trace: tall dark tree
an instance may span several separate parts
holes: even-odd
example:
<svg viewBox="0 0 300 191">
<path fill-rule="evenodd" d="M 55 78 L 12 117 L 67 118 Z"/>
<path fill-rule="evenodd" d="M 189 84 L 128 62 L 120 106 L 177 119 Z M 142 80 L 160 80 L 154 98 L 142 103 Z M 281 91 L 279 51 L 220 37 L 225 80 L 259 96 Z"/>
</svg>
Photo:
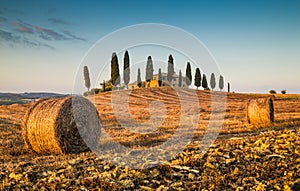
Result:
<svg viewBox="0 0 300 191">
<path fill-rule="evenodd" d="M 212 73 L 210 79 L 210 84 L 212 91 L 216 86 L 216 82 L 215 75 L 216 74 Z"/>
<path fill-rule="evenodd" d="M 194 84 L 197 88 L 198 89 L 201 85 L 201 76 L 200 69 L 198 68 L 196 68 L 195 79 Z"/>
<path fill-rule="evenodd" d="M 151 56 L 148 56 L 146 67 L 146 75 L 145 77 L 147 82 L 149 83 L 153 78 L 153 73 L 154 69 L 153 68 L 153 64 Z"/>
<path fill-rule="evenodd" d="M 158 82 L 159 86 L 162 86 L 162 80 L 163 78 L 162 77 L 161 68 L 159 68 L 158 77 Z"/>
<path fill-rule="evenodd" d="M 207 75 L 203 74 L 202 86 L 204 89 L 204 90 L 208 89 L 208 85 L 206 76 Z"/>
<path fill-rule="evenodd" d="M 189 62 L 187 62 L 186 71 L 186 82 L 187 86 L 191 85 L 192 81 L 192 79 L 191 66 Z"/>
<path fill-rule="evenodd" d="M 115 51 L 112 55 L 111 64 L 111 80 L 113 85 L 115 86 L 120 84 L 120 79 L 119 68 L 118 59 L 116 54 Z"/>
<path fill-rule="evenodd" d="M 83 72 L 84 76 L 85 86 L 88 90 L 89 91 L 91 84 L 90 80 L 89 71 L 87 66 L 84 66 Z"/>
<path fill-rule="evenodd" d="M 168 63 L 168 70 L 167 79 L 170 84 L 173 78 L 174 72 L 174 64 L 172 55 L 170 53 Z"/>
<path fill-rule="evenodd" d="M 179 72 L 179 77 L 178 81 L 179 79 L 178 86 L 181 87 L 182 87 L 182 73 L 180 69 Z"/>
<path fill-rule="evenodd" d="M 229 81 L 227 85 L 228 91 L 229 93 L 230 91 L 230 85 Z"/>
<path fill-rule="evenodd" d="M 127 50 L 126 51 L 124 55 L 124 65 L 123 78 L 124 82 L 128 89 L 128 84 L 130 80 L 130 65 L 129 54 Z"/>
<path fill-rule="evenodd" d="M 223 90 L 224 86 L 224 79 L 222 75 L 220 75 L 219 80 L 219 86 L 220 90 Z"/>
<path fill-rule="evenodd" d="M 138 68 L 137 80 L 137 84 L 139 88 L 142 86 L 141 74 L 140 73 L 140 68 Z"/>
</svg>

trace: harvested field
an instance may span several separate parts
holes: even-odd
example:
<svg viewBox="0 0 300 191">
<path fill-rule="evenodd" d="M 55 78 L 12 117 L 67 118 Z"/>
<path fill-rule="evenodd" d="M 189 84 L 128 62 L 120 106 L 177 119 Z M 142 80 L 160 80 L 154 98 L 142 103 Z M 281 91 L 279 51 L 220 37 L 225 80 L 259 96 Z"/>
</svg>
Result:
<svg viewBox="0 0 300 191">
<path fill-rule="evenodd" d="M 251 125 L 247 122 L 247 103 L 250 98 L 263 98 L 269 95 L 240 94 L 236 93 L 226 94 L 226 105 L 224 122 L 217 140 L 206 153 L 199 153 L 201 139 L 210 119 L 211 104 L 210 103 L 211 97 L 209 92 L 197 91 L 200 105 L 200 121 L 197 126 L 195 135 L 192 142 L 172 159 L 151 168 L 140 170 L 101 159 L 91 152 L 85 152 L 78 154 L 52 155 L 44 155 L 24 150 L 24 144 L 22 137 L 21 121 L 27 110 L 34 103 L 23 105 L 0 106 L 0 126 L 1 130 L 0 149 L 1 153 L 0 158 L 0 190 L 11 190 L 15 189 L 32 190 L 56 190 L 60 189 L 71 190 L 89 190 L 93 189 L 110 190 L 194 190 L 200 189 L 217 190 L 299 190 L 300 186 L 300 146 L 300 95 L 276 95 L 274 99 L 274 123 L 270 126 Z M 166 88 L 136 90 L 129 97 L 130 113 L 135 121 L 146 124 L 151 121 L 151 107 L 159 107 L 166 106 L 166 112 L 161 111 L 166 117 L 161 126 L 150 132 L 152 136 L 148 137 L 137 129 L 132 128 L 133 132 L 121 127 L 113 114 L 113 109 L 111 105 L 111 91 L 88 98 L 94 100 L 103 126 L 115 140 L 127 147 L 141 149 L 159 145 L 174 135 L 180 120 L 178 118 L 182 112 L 178 103 L 178 96 Z M 157 104 L 153 106 L 150 100 L 163 101 L 164 105 Z M 185 96 L 190 94 L 189 90 L 184 90 Z M 187 132 L 180 132 L 184 135 Z M 124 156 L 130 153 L 123 153 Z M 125 93 L 120 91 L 115 93 Z"/>
</svg>

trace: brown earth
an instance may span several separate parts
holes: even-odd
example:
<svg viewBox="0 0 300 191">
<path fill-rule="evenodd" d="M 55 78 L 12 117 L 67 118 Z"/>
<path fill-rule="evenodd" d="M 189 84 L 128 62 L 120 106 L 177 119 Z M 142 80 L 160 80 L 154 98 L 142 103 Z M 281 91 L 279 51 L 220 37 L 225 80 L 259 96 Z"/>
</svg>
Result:
<svg viewBox="0 0 300 191">
<path fill-rule="evenodd" d="M 218 93 L 226 96 L 225 117 L 218 138 L 206 153 L 199 152 L 201 140 L 206 130 L 212 115 L 211 93 L 206 91 L 196 91 L 199 101 L 187 98 L 192 97 L 193 91 L 189 90 L 178 90 L 185 98 L 186 103 L 194 104 L 188 112 L 195 112 L 199 109 L 199 121 L 194 132 L 187 132 L 188 118 L 179 118 L 184 112 L 178 94 L 172 88 L 152 88 L 130 91 L 117 91 L 104 93 L 88 99 L 95 101 L 105 131 L 116 141 L 129 148 L 141 150 L 160 145 L 172 137 L 177 136 L 176 131 L 180 130 L 179 136 L 193 133 L 193 141 L 170 161 L 166 161 L 151 168 L 139 170 L 130 168 L 125 165 L 118 165 L 99 158 L 93 152 L 65 155 L 42 155 L 23 149 L 24 145 L 21 134 L 21 120 L 30 104 L 4 106 L 0 106 L 0 170 L 0 190 L 7 190 L 21 189 L 26 190 L 89 190 L 93 189 L 108 190 L 259 190 L 300 190 L 300 131 L 299 127 L 300 119 L 300 95 L 275 95 L 274 103 L 275 113 L 275 123 L 271 126 L 265 127 L 255 126 L 248 124 L 246 114 L 247 102 L 249 98 L 264 97 L 269 95 L 256 94 Z M 151 119 L 151 112 L 157 112 L 157 117 L 154 121 L 160 120 L 160 114 L 164 115 L 161 126 L 148 133 L 140 133 L 129 131 L 126 126 L 120 124 L 116 119 L 112 105 L 122 105 L 125 96 L 129 96 L 129 112 L 133 119 L 141 125 L 135 128 L 139 132 Z M 125 108 L 120 107 L 118 118 L 126 122 Z M 165 111 L 161 110 L 161 105 L 150 105 L 158 102 L 163 103 Z M 101 141 L 102 146 L 109 145 L 109 141 L 105 139 Z M 179 124 L 186 128 L 179 130 Z M 160 109 L 148 109 L 157 107 Z M 155 161 L 150 161 L 155 165 Z M 112 99 L 115 95 L 116 99 Z"/>
</svg>

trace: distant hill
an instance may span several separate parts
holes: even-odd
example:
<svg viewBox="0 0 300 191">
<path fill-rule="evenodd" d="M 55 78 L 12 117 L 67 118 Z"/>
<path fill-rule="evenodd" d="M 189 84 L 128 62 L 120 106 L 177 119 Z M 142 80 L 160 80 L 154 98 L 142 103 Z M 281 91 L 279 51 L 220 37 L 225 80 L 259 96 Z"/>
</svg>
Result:
<svg viewBox="0 0 300 191">
<path fill-rule="evenodd" d="M 68 95 L 66 94 L 51 93 L 45 92 L 27 92 L 23 93 L 0 93 L 0 105 L 7 105 L 17 103 L 27 103 L 36 99 L 44 98 L 57 97 L 64 97 Z"/>
<path fill-rule="evenodd" d="M 35 92 L 33 93 L 27 92 L 23 93 L 0 93 L 0 99 L 2 100 L 6 100 L 23 99 L 37 99 L 42 98 L 57 97 L 61 97 L 68 96 L 65 94 L 52 93 L 42 92 Z"/>
<path fill-rule="evenodd" d="M 42 98 L 57 97 L 64 97 L 68 95 L 66 94 L 50 93 L 45 92 L 37 93 L 30 93 L 27 92 L 20 94 L 23 98 L 28 99 L 37 99 Z"/>
</svg>

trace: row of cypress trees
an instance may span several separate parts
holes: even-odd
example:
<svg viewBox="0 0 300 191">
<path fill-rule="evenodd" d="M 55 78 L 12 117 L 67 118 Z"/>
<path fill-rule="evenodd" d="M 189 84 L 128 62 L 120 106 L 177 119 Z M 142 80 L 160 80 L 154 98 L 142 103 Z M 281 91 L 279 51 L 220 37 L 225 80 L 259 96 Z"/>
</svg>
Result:
<svg viewBox="0 0 300 191">
<path fill-rule="evenodd" d="M 199 68 L 196 68 L 195 79 L 194 84 L 197 88 L 197 89 L 202 86 L 205 90 L 207 90 L 209 89 L 206 75 L 204 73 L 202 77 L 201 74 L 201 73 Z M 210 77 L 210 86 L 212 90 L 214 90 L 216 86 L 216 80 L 215 75 L 213 72 Z M 222 90 L 223 90 L 224 86 L 224 77 L 221 75 L 220 74 L 219 81 L 219 89 Z"/>
<path fill-rule="evenodd" d="M 120 84 L 120 74 L 117 54 L 114 52 L 111 59 L 111 83 L 115 86 Z M 128 51 L 125 51 L 123 61 L 124 65 L 123 72 L 123 80 L 125 85 L 128 86 L 130 79 L 130 62 L 129 55 Z M 197 89 L 202 86 L 205 90 L 209 89 L 207 79 L 205 74 L 202 76 L 199 68 L 196 68 L 194 83 Z M 146 73 L 145 77 L 147 82 L 150 82 L 153 78 L 153 71 L 154 73 L 152 58 L 148 55 L 146 69 Z M 168 67 L 167 79 L 170 83 L 172 81 L 174 72 L 174 59 L 170 53 L 168 60 Z M 187 62 L 186 71 L 186 77 L 185 81 L 188 87 L 192 82 L 192 77 L 191 66 L 189 62 Z M 84 66 L 84 74 L 85 86 L 90 90 L 90 83 L 89 74 L 87 66 Z M 210 79 L 210 86 L 212 90 L 216 87 L 216 80 L 215 75 L 216 74 L 212 73 Z M 138 68 L 137 80 L 137 84 L 140 88 L 142 84 L 140 68 Z M 224 79 L 222 75 L 220 75 L 219 80 L 219 89 L 223 91 L 224 85 Z M 163 85 L 162 84 L 162 75 L 161 70 L 159 67 L 158 78 L 159 86 Z M 181 87 L 182 85 L 182 73 L 179 69 L 179 82 L 178 86 Z M 228 82 L 228 91 L 230 91 L 230 85 Z"/>
</svg>

